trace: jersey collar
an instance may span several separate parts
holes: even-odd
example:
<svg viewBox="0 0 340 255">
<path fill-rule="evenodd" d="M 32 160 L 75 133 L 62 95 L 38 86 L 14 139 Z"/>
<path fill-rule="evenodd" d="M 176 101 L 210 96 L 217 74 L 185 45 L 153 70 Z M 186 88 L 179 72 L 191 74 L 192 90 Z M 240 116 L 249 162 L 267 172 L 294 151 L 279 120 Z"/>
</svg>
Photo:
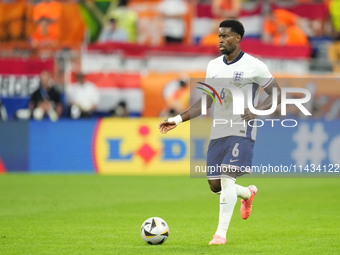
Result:
<svg viewBox="0 0 340 255">
<path fill-rule="evenodd" d="M 241 59 L 244 54 L 244 53 L 241 49 L 241 52 L 239 54 L 232 62 L 228 63 L 225 57 L 224 55 L 223 57 L 223 61 L 226 65 L 230 65 L 235 63 Z"/>
</svg>

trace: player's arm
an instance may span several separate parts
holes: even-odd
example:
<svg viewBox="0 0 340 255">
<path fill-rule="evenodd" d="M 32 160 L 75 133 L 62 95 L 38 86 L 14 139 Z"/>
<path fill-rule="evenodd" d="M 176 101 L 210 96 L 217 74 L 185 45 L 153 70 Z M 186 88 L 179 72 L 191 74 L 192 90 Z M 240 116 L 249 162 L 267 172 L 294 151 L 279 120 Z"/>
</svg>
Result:
<svg viewBox="0 0 340 255">
<path fill-rule="evenodd" d="M 179 123 L 187 121 L 201 115 L 201 99 L 197 101 L 186 110 L 178 115 L 174 117 L 167 120 L 162 121 L 159 125 L 159 129 L 162 134 L 166 134 L 169 131 L 175 128 Z M 211 97 L 207 97 L 207 109 L 209 109 L 213 103 L 213 99 Z"/>
<path fill-rule="evenodd" d="M 268 95 L 268 96 L 262 103 L 255 107 L 255 109 L 260 110 L 267 110 L 271 108 L 272 104 L 272 99 L 273 89 L 276 88 L 277 90 L 277 100 L 278 106 L 281 102 L 281 90 L 276 80 L 274 78 L 269 85 L 264 88 L 264 90 Z M 256 118 L 256 115 L 251 112 L 250 111 L 248 108 L 246 108 L 243 115 L 241 115 L 242 119 L 248 121 Z"/>
<path fill-rule="evenodd" d="M 202 103 L 201 104 L 201 99 L 199 99 L 185 111 L 180 114 L 181 118 L 182 118 L 182 122 L 184 122 L 199 116 L 201 115 L 201 111 L 202 111 L 201 107 Z M 213 100 L 211 97 L 207 97 L 207 108 L 208 110 L 211 106 L 213 102 Z"/>
</svg>

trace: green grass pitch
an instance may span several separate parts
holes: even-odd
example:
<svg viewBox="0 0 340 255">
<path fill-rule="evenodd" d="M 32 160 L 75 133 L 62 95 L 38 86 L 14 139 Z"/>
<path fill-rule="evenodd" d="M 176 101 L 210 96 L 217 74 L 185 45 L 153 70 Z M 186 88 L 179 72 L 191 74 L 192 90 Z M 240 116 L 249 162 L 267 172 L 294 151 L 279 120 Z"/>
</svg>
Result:
<svg viewBox="0 0 340 255">
<path fill-rule="evenodd" d="M 245 221 L 239 216 L 240 202 L 237 202 L 227 237 L 228 245 L 216 246 L 207 245 L 218 226 L 219 196 L 211 193 L 205 179 L 193 179 L 183 176 L 151 176 L 147 177 L 80 175 L 38 175 L 11 174 L 0 176 L 0 254 L 119 254 L 123 255 L 128 254 L 340 254 L 340 179 L 321 178 L 317 179 L 287 178 L 239 178 L 236 183 L 247 186 L 254 183 L 260 189 L 254 200 L 252 216 Z M 140 227 L 144 220 L 153 216 L 162 217 L 170 227 L 169 239 L 162 245 L 152 246 L 145 243 L 140 236 Z"/>
</svg>

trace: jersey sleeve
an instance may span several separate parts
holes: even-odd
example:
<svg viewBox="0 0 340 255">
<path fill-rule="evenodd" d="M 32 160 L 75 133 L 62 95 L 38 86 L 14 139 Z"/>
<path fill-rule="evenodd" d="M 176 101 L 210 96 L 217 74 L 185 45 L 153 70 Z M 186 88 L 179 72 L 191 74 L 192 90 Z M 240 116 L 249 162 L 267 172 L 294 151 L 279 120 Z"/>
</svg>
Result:
<svg viewBox="0 0 340 255">
<path fill-rule="evenodd" d="M 268 67 L 261 61 L 257 59 L 256 60 L 254 64 L 254 69 L 253 78 L 254 82 L 263 88 L 266 88 L 271 82 L 274 78 L 270 72 L 269 71 Z"/>
</svg>

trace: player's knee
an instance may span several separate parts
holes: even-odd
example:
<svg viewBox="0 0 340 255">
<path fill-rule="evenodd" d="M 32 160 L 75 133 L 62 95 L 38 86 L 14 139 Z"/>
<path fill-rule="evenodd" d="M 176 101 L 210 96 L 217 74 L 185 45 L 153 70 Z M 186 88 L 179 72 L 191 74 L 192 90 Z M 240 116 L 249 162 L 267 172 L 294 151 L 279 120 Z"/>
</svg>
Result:
<svg viewBox="0 0 340 255">
<path fill-rule="evenodd" d="M 216 180 L 208 180 L 210 188 L 213 193 L 219 194 L 221 190 L 221 188 L 220 179 Z"/>
</svg>

